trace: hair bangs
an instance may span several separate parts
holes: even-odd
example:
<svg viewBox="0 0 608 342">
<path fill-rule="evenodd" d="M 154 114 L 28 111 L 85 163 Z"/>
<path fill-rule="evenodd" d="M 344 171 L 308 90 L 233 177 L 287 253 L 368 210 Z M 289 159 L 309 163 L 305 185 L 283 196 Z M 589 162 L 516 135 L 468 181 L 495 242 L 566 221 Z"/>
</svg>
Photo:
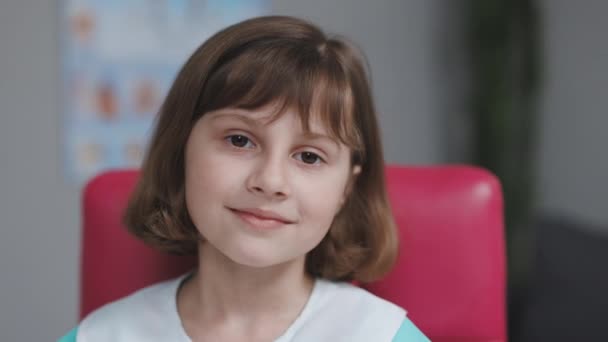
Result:
<svg viewBox="0 0 608 342">
<path fill-rule="evenodd" d="M 347 77 L 336 55 L 329 52 L 327 46 L 318 47 L 312 44 L 304 44 L 285 41 L 273 41 L 245 47 L 243 51 L 235 52 L 233 58 L 226 57 L 211 73 L 207 83 L 203 89 L 200 103 L 204 106 L 198 109 L 198 116 L 210 111 L 228 107 L 232 107 L 253 110 L 269 105 L 274 105 L 272 122 L 288 109 L 296 110 L 300 118 L 303 129 L 309 133 L 311 120 L 319 120 L 331 138 L 343 143 L 359 155 L 363 148 L 360 133 L 353 121 L 354 111 L 352 90 Z"/>
<path fill-rule="evenodd" d="M 306 121 L 305 129 L 309 129 L 308 124 L 313 118 L 319 120 L 332 137 L 349 147 L 357 155 L 361 156 L 364 151 L 364 145 L 361 138 L 361 134 L 355 122 L 356 119 L 352 88 L 348 80 L 347 76 L 342 70 L 337 60 L 333 60 L 330 58 L 317 69 L 316 77 L 310 82 L 301 82 L 302 86 L 307 87 L 312 96 L 305 99 L 307 100 L 299 109 L 302 119 Z M 316 116 L 311 119 L 310 115 Z"/>
</svg>

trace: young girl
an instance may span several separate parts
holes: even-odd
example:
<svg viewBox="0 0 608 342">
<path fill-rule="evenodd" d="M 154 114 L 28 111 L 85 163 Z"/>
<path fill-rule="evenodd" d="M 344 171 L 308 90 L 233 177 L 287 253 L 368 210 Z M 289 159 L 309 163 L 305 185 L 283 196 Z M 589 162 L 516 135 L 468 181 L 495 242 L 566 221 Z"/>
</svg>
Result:
<svg viewBox="0 0 608 342">
<path fill-rule="evenodd" d="M 100 341 L 366 341 L 429 341 L 408 319 L 403 309 L 349 283 L 370 282 L 389 272 L 397 253 L 397 236 L 385 190 L 383 157 L 376 115 L 362 59 L 353 48 L 342 40 L 328 38 L 314 25 L 291 17 L 262 17 L 238 23 L 215 34 L 192 55 L 180 71 L 160 111 L 160 115 L 138 183 L 126 213 L 125 222 L 131 232 L 148 243 L 171 253 L 198 254 L 198 269 L 181 276 L 146 288 L 92 312 L 63 341 L 95 342 Z"/>
</svg>

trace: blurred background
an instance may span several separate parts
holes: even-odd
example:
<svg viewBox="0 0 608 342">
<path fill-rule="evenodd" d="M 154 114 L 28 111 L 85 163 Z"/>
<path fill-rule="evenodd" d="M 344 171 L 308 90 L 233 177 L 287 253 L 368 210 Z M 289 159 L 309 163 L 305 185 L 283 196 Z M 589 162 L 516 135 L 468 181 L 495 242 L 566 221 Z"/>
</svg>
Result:
<svg viewBox="0 0 608 342">
<path fill-rule="evenodd" d="M 509 325 L 511 341 L 608 341 L 606 322 L 608 311 L 608 185 L 608 133 L 608 55 L 607 24 L 608 2 L 597 0 L 572 1 L 560 0 L 434 0 L 320 1 L 258 1 L 261 13 L 284 14 L 308 18 L 330 32 L 342 34 L 357 42 L 368 56 L 384 139 L 386 158 L 389 163 L 416 164 L 472 163 L 489 168 L 500 177 L 505 191 L 509 271 Z M 69 72 L 65 35 L 66 5 L 84 4 L 88 1 L 2 0 L 0 6 L 0 230 L 0 341 L 47 341 L 58 337 L 77 324 L 80 226 L 80 200 L 82 181 L 74 170 L 93 173 L 90 169 L 75 169 L 71 146 L 78 144 L 71 138 L 107 132 L 74 124 L 74 105 L 66 95 L 65 79 Z M 142 112 L 149 111 L 155 91 L 162 94 L 162 85 L 157 88 L 145 86 L 138 91 Z M 100 112 L 107 116 L 116 112 L 103 86 L 99 94 L 103 100 Z M 123 143 L 131 162 L 140 156 L 139 140 Z M 85 167 L 98 153 L 95 148 L 86 150 Z M 141 130 L 146 131 L 147 126 L 136 120 L 127 122 Z M 92 24 L 86 20 L 77 22 L 81 28 Z M 148 1 L 156 6 L 163 1 Z"/>
</svg>

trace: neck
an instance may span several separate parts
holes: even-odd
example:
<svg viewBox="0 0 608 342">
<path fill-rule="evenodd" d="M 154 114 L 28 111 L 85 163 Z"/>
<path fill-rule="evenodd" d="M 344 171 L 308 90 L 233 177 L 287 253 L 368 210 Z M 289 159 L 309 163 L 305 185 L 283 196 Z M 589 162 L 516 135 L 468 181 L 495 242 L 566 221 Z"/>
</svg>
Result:
<svg viewBox="0 0 608 342">
<path fill-rule="evenodd" d="M 279 319 L 291 322 L 298 316 L 306 303 L 311 293 L 314 281 L 305 271 L 305 256 L 282 264 L 259 268 L 246 266 L 235 263 L 212 246 L 203 242 L 199 249 L 199 266 L 197 271 L 182 289 L 183 297 L 188 298 L 182 301 L 185 311 L 198 320 L 207 322 L 230 321 L 242 322 L 247 325 L 268 319 Z"/>
</svg>

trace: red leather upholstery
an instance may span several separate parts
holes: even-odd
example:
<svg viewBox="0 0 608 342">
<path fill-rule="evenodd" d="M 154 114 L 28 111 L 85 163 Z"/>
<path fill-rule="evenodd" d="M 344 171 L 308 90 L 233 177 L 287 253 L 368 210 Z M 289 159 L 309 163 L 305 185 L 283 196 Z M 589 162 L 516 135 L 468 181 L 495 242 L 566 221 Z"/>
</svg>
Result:
<svg viewBox="0 0 608 342">
<path fill-rule="evenodd" d="M 138 172 L 133 170 L 112 171 L 101 174 L 90 181 L 85 188 L 83 202 L 83 224 L 82 247 L 80 315 L 82 319 L 90 312 L 104 304 L 124 296 L 147 285 L 179 275 L 193 267 L 196 259 L 168 255 L 152 249 L 128 233 L 121 222 L 123 213 L 138 176 Z"/>
<path fill-rule="evenodd" d="M 434 341 L 506 341 L 505 272 L 505 259 L 503 229 L 502 194 L 497 179 L 486 171 L 466 166 L 414 167 L 388 166 L 387 171 L 387 184 L 392 208 L 400 231 L 401 241 L 400 255 L 393 271 L 384 279 L 367 287 L 370 291 L 408 309 L 408 315 L 421 330 Z M 119 222 L 138 175 L 134 170 L 106 172 L 90 181 L 85 190 L 84 203 L 81 285 L 81 318 L 103 304 L 121 297 L 146 285 L 182 274 L 194 265 L 194 258 L 170 256 L 154 251 L 129 235 Z"/>
<path fill-rule="evenodd" d="M 368 287 L 370 291 L 407 309 L 410 317 L 433 341 L 442 341 L 442 337 L 451 338 L 461 337 L 463 341 L 506 341 L 505 260 L 503 229 L 503 206 L 500 185 L 497 179 L 486 171 L 475 168 L 460 166 L 446 167 L 388 167 L 387 172 L 387 186 L 393 212 L 400 231 L 400 254 L 395 268 L 385 279 Z"/>
</svg>

